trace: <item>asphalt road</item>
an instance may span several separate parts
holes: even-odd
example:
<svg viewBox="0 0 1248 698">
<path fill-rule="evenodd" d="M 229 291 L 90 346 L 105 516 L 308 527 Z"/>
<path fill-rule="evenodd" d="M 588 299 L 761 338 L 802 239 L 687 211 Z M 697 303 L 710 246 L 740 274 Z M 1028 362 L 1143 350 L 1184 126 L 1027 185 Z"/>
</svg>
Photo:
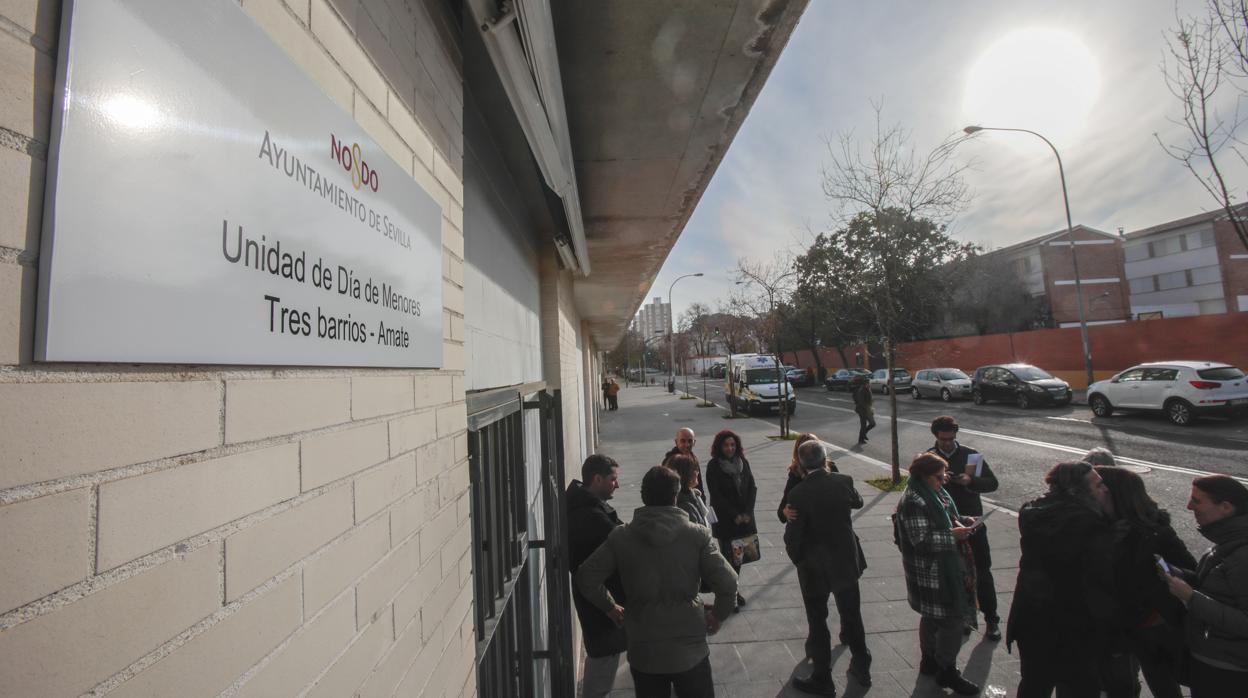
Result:
<svg viewBox="0 0 1248 698">
<path fill-rule="evenodd" d="M 1141 473 L 1152 497 L 1172 514 L 1176 530 L 1196 553 L 1208 547 L 1185 508 L 1193 477 L 1216 472 L 1248 479 L 1248 420 L 1202 420 L 1188 428 L 1172 425 L 1159 415 L 1133 414 L 1097 418 L 1083 405 L 1023 409 L 1007 404 L 975 405 L 968 400 L 949 403 L 929 399 L 915 400 L 907 395 L 897 397 L 898 454 L 903 469 L 912 455 L 934 445 L 929 426 L 932 419 L 945 413 L 955 417 L 961 428 L 959 441 L 984 453 L 1001 483 L 998 491 L 987 496 L 1000 505 L 1013 510 L 1044 493 L 1043 474 L 1056 462 L 1080 459 L 1088 449 L 1098 446 L 1109 448 L 1123 464 Z M 892 421 L 888 396 L 875 394 L 876 427 L 863 447 L 856 446 L 858 422 L 848 393 L 828 391 L 821 387 L 798 388 L 798 408 L 790 423 L 793 430 L 816 433 L 821 439 L 848 449 L 857 456 L 885 464 L 890 462 L 890 425 Z M 726 408 L 722 380 L 706 380 L 706 397 Z M 689 380 L 689 392 L 701 397 L 704 380 Z M 757 417 L 779 425 L 774 414 Z"/>
</svg>

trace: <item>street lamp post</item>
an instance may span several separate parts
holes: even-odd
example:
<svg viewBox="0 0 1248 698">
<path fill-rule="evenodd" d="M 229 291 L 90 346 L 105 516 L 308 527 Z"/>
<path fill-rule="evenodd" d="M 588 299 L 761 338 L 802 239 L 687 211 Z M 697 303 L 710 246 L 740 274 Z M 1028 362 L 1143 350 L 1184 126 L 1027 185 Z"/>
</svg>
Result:
<svg viewBox="0 0 1248 698">
<path fill-rule="evenodd" d="M 1058 166 L 1067 223 L 1068 236 L 1072 255 L 1072 263 L 1077 299 L 1081 341 L 1087 383 L 1089 386 L 1094 382 L 1091 356 L 1089 346 L 1087 322 L 1085 316 L 1082 287 L 1077 258 L 1077 247 L 1074 234 L 1063 164 L 1058 149 L 1046 138 L 1037 132 L 1025 129 L 977 126 L 973 124 L 962 129 L 969 136 L 981 131 L 999 131 L 1027 133 L 1040 138 L 1054 153 Z"/>
<path fill-rule="evenodd" d="M 673 281 L 669 287 L 668 301 L 669 315 L 668 337 L 669 351 L 669 389 L 674 392 L 674 365 L 675 356 L 673 336 L 674 318 L 674 308 L 672 304 L 672 292 L 676 283 L 685 278 L 694 277 L 702 277 L 703 273 L 700 272 L 683 275 L 678 277 Z"/>
</svg>

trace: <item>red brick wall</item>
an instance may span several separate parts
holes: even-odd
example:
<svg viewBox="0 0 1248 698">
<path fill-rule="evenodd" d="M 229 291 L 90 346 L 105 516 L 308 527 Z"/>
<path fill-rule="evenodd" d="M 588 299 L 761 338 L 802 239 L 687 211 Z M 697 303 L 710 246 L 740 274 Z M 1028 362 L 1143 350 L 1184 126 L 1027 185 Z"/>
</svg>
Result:
<svg viewBox="0 0 1248 698">
<path fill-rule="evenodd" d="M 1248 368 L 1248 313 L 1241 312 L 1089 326 L 1088 331 L 1095 379 L 1100 380 L 1137 363 L 1161 360 L 1212 360 Z M 970 373 L 978 366 L 994 363 L 1023 362 L 1039 366 L 1068 381 L 1076 388 L 1086 387 L 1079 327 L 1006 334 L 973 336 L 908 343 L 899 346 L 897 364 L 912 371 L 930 367 L 956 367 Z M 786 353 L 786 360 L 802 367 L 814 367 L 810 351 Z M 841 362 L 835 350 L 822 349 L 823 365 L 830 369 L 841 368 Z M 865 365 L 865 347 L 845 350 L 852 365 L 855 351 L 863 351 Z"/>
<path fill-rule="evenodd" d="M 1078 257 L 1079 275 L 1082 280 L 1108 278 L 1120 279 L 1117 284 L 1083 284 L 1086 319 L 1090 322 L 1128 319 L 1130 315 L 1129 290 L 1126 282 L 1121 240 L 1107 238 L 1087 231 L 1076 229 L 1075 234 L 1076 240 L 1105 241 L 1113 244 L 1078 245 Z M 1040 247 L 1045 276 L 1045 284 L 1055 322 L 1060 324 L 1079 321 L 1076 287 L 1072 285 L 1055 285 L 1056 280 L 1073 281 L 1075 277 L 1071 246 L 1046 243 Z M 1064 242 L 1069 239 L 1064 235 L 1058 242 Z"/>
</svg>

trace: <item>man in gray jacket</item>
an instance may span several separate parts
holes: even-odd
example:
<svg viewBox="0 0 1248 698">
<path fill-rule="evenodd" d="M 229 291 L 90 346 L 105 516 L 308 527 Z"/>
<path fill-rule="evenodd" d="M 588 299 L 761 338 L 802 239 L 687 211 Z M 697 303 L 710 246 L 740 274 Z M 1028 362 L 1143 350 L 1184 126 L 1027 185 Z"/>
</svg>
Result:
<svg viewBox="0 0 1248 698">
<path fill-rule="evenodd" d="M 673 688 L 679 698 L 712 698 L 714 691 L 706 636 L 714 633 L 733 611 L 737 587 L 736 575 L 720 553 L 708 529 L 691 523 L 685 511 L 675 507 L 681 484 L 676 472 L 658 465 L 647 472 L 641 486 L 642 507 L 635 511 L 631 523 L 613 530 L 604 543 L 579 567 L 574 579 L 583 596 L 627 629 L 627 654 L 638 698 L 669 697 Z M 627 609 L 619 605 L 604 584 L 606 579 L 618 572 L 629 604 Z M 704 579 L 716 596 L 714 608 L 706 612 L 697 597 Z"/>
</svg>

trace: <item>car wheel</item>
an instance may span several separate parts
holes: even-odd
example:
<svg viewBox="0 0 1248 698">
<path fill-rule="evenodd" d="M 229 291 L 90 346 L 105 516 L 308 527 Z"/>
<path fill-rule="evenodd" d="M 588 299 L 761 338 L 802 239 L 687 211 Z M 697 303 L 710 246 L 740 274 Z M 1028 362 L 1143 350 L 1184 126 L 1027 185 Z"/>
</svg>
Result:
<svg viewBox="0 0 1248 698">
<path fill-rule="evenodd" d="M 913 399 L 917 400 L 922 398 L 920 391 L 916 388 L 912 387 L 911 392 Z"/>
<path fill-rule="evenodd" d="M 831 392 L 833 389 L 831 385 L 832 384 L 829 384 L 825 383 L 825 387 L 828 392 Z"/>
<path fill-rule="evenodd" d="M 881 387 L 881 391 L 880 391 L 882 395 L 888 395 L 889 393 L 889 386 L 885 385 Z"/>
<path fill-rule="evenodd" d="M 1186 401 L 1181 399 L 1175 399 L 1166 404 L 1165 410 L 1167 418 L 1174 424 L 1182 426 L 1187 426 L 1195 421 L 1195 416 L 1192 405 Z"/>
<path fill-rule="evenodd" d="M 1024 409 L 1029 409 L 1031 405 L 1030 399 L 1026 393 L 1019 392 L 1016 397 L 1016 403 L 1019 408 Z"/>
<path fill-rule="evenodd" d="M 947 402 L 952 402 L 952 395 L 950 391 L 946 388 L 942 388 L 940 395 L 942 401 Z"/>
<path fill-rule="evenodd" d="M 1108 417 L 1112 415 L 1113 411 L 1113 407 L 1105 397 L 1100 395 L 1093 395 L 1089 400 L 1089 406 L 1094 415 L 1101 417 Z"/>
<path fill-rule="evenodd" d="M 984 405 L 986 401 L 983 396 L 981 391 L 975 390 L 972 395 L 972 398 L 975 405 Z"/>
</svg>

